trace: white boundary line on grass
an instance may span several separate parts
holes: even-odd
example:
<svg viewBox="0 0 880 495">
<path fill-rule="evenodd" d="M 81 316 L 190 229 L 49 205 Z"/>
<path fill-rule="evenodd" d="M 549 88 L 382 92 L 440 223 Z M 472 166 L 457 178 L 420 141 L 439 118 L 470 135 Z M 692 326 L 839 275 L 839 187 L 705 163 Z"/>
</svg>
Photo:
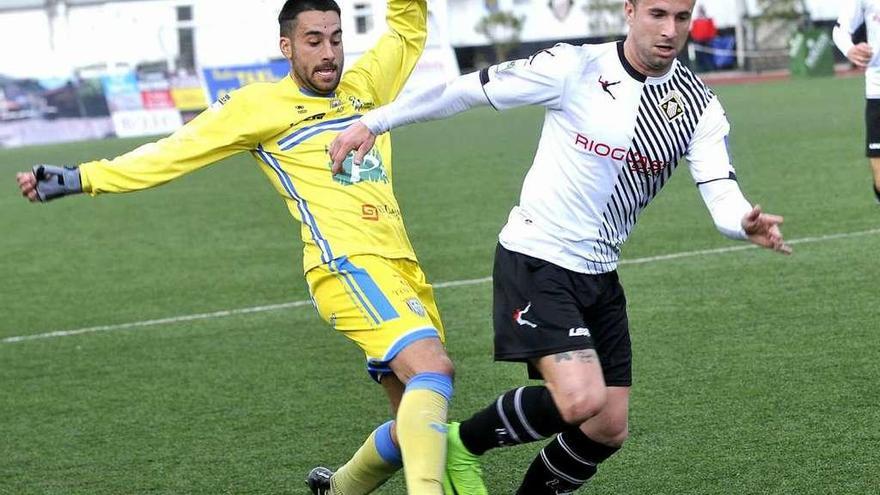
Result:
<svg viewBox="0 0 880 495">
<path fill-rule="evenodd" d="M 9 344 L 32 340 L 66 337 L 91 333 L 143 328 L 192 321 L 215 319 L 247 314 L 260 313 L 300 307 L 312 304 L 309 299 L 284 303 L 171 317 L 118 324 L 96 326 L 72 330 L 56 331 L 37 334 L 9 337 L 2 339 L 0 343 Z M 689 251 L 649 257 L 621 260 L 620 265 L 643 264 L 698 256 L 722 254 L 758 248 L 752 244 L 721 248 Z M 880 228 L 862 231 L 801 238 L 787 242 L 791 245 L 820 242 L 880 234 Z M 437 289 L 475 285 L 490 282 L 492 277 L 479 278 L 436 283 L 432 286 Z"/>
</svg>

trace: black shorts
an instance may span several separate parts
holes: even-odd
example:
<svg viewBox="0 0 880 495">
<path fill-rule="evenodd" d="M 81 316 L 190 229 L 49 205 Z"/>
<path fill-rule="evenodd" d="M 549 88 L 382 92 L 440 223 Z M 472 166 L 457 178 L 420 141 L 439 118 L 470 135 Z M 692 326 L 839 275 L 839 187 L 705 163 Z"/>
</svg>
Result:
<svg viewBox="0 0 880 495">
<path fill-rule="evenodd" d="M 597 275 L 577 273 L 542 260 L 507 250 L 499 244 L 496 250 L 493 278 L 494 303 L 495 360 L 529 363 L 529 377 L 542 378 L 530 361 L 541 357 L 574 350 L 595 349 L 599 357 L 606 384 L 610 386 L 630 386 L 632 381 L 632 358 L 625 297 L 616 271 Z"/>
<path fill-rule="evenodd" d="M 880 157 L 880 99 L 866 99 L 866 106 L 865 114 L 866 126 L 866 156 L 870 158 L 875 158 Z"/>
</svg>

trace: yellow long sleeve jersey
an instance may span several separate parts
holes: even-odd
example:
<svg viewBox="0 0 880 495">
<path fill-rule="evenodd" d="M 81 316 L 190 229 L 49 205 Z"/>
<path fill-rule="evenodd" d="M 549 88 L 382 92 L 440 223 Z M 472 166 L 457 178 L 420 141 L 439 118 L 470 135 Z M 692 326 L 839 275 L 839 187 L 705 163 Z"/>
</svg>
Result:
<svg viewBox="0 0 880 495">
<path fill-rule="evenodd" d="M 230 93 L 172 135 L 113 159 L 88 162 L 80 165 L 83 190 L 93 195 L 134 191 L 156 186 L 242 151 L 250 152 L 285 201 L 291 214 L 302 223 L 305 271 L 343 256 L 374 254 L 389 258 L 416 259 L 405 229 L 392 186 L 392 160 L 390 135 L 379 136 L 373 149 L 359 167 L 353 167 L 350 156 L 345 163 L 345 173 L 332 176 L 327 148 L 337 134 L 359 119 L 362 112 L 392 101 L 402 88 L 421 55 L 426 39 L 426 0 L 389 0 L 387 15 L 389 31 L 344 74 L 335 93 L 327 97 L 301 90 L 290 76 L 276 83 L 255 83 Z"/>
</svg>

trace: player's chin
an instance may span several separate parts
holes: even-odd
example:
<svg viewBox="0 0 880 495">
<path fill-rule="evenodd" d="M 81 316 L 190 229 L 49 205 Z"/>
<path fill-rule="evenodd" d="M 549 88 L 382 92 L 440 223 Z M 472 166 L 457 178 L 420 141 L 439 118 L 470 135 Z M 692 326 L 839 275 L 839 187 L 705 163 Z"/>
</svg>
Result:
<svg viewBox="0 0 880 495">
<path fill-rule="evenodd" d="M 310 80 L 314 88 L 319 92 L 324 94 L 328 94 L 336 90 L 340 80 L 338 72 L 333 72 L 332 75 L 327 75 L 315 74 Z"/>
</svg>

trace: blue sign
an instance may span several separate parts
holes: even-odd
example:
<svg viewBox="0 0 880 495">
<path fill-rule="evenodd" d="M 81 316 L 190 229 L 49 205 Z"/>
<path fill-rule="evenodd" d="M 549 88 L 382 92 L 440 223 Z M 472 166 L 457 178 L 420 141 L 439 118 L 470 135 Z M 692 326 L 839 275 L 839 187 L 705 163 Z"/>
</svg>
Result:
<svg viewBox="0 0 880 495">
<path fill-rule="evenodd" d="M 231 91 L 254 82 L 275 82 L 287 76 L 290 71 L 290 64 L 286 59 L 263 64 L 203 68 L 204 81 L 208 91 L 209 101 L 215 101 L 224 96 Z"/>
<path fill-rule="evenodd" d="M 139 110 L 143 108 L 141 93 L 136 76 L 134 72 L 129 72 L 121 74 L 101 76 L 101 80 L 105 95 L 110 111 L 114 112 L 130 110 Z"/>
</svg>

